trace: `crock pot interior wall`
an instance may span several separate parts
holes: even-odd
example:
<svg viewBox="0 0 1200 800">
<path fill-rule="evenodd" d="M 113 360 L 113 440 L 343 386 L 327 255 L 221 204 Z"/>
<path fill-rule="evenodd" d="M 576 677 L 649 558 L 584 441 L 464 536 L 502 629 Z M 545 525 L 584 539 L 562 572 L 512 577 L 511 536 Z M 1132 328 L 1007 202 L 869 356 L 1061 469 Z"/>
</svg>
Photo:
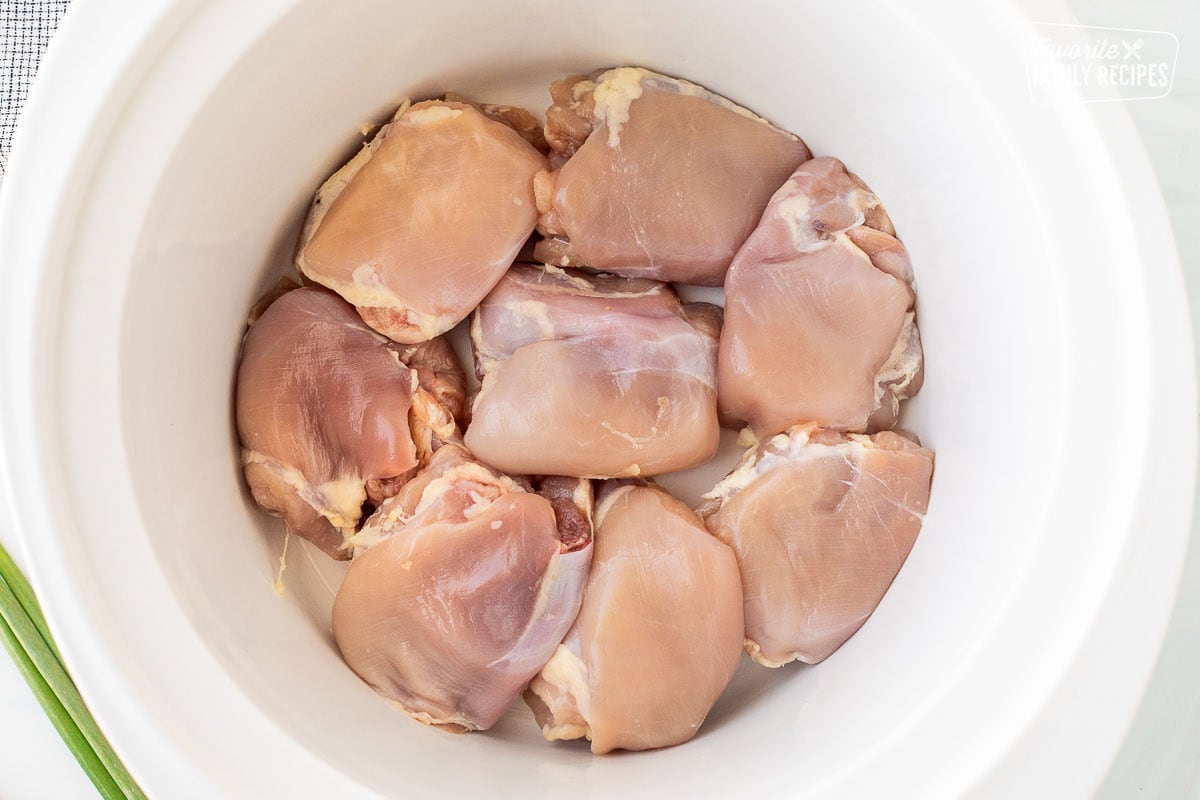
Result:
<svg viewBox="0 0 1200 800">
<path fill-rule="evenodd" d="M 997 134 L 985 106 L 953 65 L 940 61 L 937 48 L 895 49 L 911 23 L 884 10 L 853 18 L 813 4 L 799 26 L 777 25 L 778 9 L 713 7 L 695 16 L 687 3 L 565 4 L 535 19 L 519 4 L 359 2 L 353 8 L 328 0 L 300 6 L 237 60 L 212 96 L 197 99 L 191 128 L 166 170 L 143 231 L 123 314 L 123 424 L 142 518 L 158 557 L 190 619 L 243 690 L 316 754 L 381 791 L 399 793 L 418 784 L 431 794 L 459 789 L 463 774 L 434 766 L 461 762 L 496 786 L 599 791 L 629 780 L 673 794 L 708 787 L 706 769 L 737 743 L 739 786 L 765 789 L 801 777 L 813 784 L 894 735 L 936 695 L 997 616 L 1042 531 L 1039 523 L 1058 462 L 1044 432 L 1066 412 L 1055 378 L 1063 361 L 1053 310 L 1062 296 L 1020 161 Z M 288 265 L 299 221 L 315 186 L 354 149 L 359 124 L 385 115 L 402 95 L 428 96 L 452 89 L 486 101 L 513 102 L 544 111 L 550 79 L 619 62 L 639 64 L 702 83 L 803 136 L 817 155 L 838 155 L 883 198 L 913 256 L 928 369 L 924 388 L 905 422 L 938 452 L 934 491 L 925 529 L 889 595 L 861 632 L 824 665 L 769 671 L 746 665 L 695 743 L 666 751 L 593 760 L 582 747 L 543 744 L 522 708 L 509 716 L 494 735 L 457 737 L 427 730 L 385 706 L 341 664 L 328 631 L 329 600 L 340 571 L 292 542 L 283 600 L 271 589 L 282 540 L 278 523 L 254 511 L 241 482 L 231 410 L 233 376 L 247 308 Z M 1015 392 L 1013 378 L 1047 389 Z M 780 739 L 789 743 L 787 764 L 778 761 Z M 849 58 L 861 63 L 855 71 L 837 68 Z"/>
</svg>

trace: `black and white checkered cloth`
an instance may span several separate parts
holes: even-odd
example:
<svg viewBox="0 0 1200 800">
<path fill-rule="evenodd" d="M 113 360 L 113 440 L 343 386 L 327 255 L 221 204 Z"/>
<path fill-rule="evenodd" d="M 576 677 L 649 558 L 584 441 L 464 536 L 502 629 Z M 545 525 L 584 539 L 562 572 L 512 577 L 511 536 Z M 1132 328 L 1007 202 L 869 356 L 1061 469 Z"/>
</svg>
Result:
<svg viewBox="0 0 1200 800">
<path fill-rule="evenodd" d="M 69 4 L 69 0 L 0 0 L 0 180 L 6 169 L 15 130 L 26 97 L 42 56 L 64 12 Z"/>
</svg>

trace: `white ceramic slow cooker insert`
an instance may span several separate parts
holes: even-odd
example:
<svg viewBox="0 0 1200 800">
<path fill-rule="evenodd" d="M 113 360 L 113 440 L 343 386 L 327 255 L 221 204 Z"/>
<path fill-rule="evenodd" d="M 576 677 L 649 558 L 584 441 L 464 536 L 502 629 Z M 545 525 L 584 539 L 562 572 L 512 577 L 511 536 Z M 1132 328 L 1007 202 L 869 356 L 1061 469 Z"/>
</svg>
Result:
<svg viewBox="0 0 1200 800">
<path fill-rule="evenodd" d="M 30 101 L 0 215 L 0 400 L 6 496 L 51 623 L 83 692 L 133 772 L 154 797 L 812 797 L 1083 796 L 1099 783 L 1135 709 L 1165 627 L 1186 535 L 1194 437 L 1191 363 L 1180 273 L 1157 190 L 1126 114 L 1117 104 L 1038 106 L 1027 96 L 1022 51 L 1026 16 L 1002 2 L 886 4 L 659 2 L 401 2 L 397 0 L 89 0 L 72 9 Z M 594 758 L 582 747 L 545 745 L 525 709 L 514 710 L 491 735 L 452 736 L 423 728 L 385 705 L 342 664 L 327 629 L 336 572 L 294 550 L 283 601 L 272 590 L 281 526 L 254 509 L 241 483 L 231 412 L 233 375 L 247 307 L 286 267 L 310 193 L 357 145 L 359 124 L 382 117 L 405 95 L 424 97 L 447 91 L 544 110 L 551 79 L 609 64 L 640 64 L 702 83 L 801 135 L 817 155 L 838 155 L 882 197 L 914 259 L 928 375 L 904 422 L 938 453 L 926 528 L 890 592 L 861 632 L 823 665 L 770 671 L 745 664 L 695 742 L 662 751 Z"/>
</svg>

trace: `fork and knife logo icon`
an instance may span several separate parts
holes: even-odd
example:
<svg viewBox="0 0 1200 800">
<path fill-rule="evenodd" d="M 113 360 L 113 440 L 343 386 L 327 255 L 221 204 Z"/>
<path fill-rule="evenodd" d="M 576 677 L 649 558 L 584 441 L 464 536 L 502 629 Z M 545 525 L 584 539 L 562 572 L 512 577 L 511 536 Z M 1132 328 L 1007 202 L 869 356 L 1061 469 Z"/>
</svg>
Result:
<svg viewBox="0 0 1200 800">
<path fill-rule="evenodd" d="M 1127 61 L 1132 57 L 1139 61 L 1143 59 L 1140 51 L 1144 44 L 1144 39 L 1139 38 L 1131 44 L 1126 40 L 1122 39 L 1122 44 L 1125 50 L 1123 60 Z"/>
</svg>

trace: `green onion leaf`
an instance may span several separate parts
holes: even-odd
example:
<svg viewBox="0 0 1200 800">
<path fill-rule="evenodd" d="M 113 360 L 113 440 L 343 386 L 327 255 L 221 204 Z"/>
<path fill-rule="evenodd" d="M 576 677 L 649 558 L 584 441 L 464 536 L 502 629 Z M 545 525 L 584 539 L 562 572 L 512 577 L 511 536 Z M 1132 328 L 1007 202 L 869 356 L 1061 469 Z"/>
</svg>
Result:
<svg viewBox="0 0 1200 800">
<path fill-rule="evenodd" d="M 145 796 L 110 746 L 89 712 L 73 681 L 67 672 L 31 588 L 6 551 L 0 545 L 0 639 L 62 738 L 94 785 L 105 800 L 144 800 Z"/>
<path fill-rule="evenodd" d="M 54 653 L 59 662 L 64 663 L 51 637 L 48 626 L 37 602 L 32 588 L 6 550 L 0 545 L 0 580 L 4 581 L 15 595 L 23 610 L 37 628 L 40 635 Z"/>
</svg>

